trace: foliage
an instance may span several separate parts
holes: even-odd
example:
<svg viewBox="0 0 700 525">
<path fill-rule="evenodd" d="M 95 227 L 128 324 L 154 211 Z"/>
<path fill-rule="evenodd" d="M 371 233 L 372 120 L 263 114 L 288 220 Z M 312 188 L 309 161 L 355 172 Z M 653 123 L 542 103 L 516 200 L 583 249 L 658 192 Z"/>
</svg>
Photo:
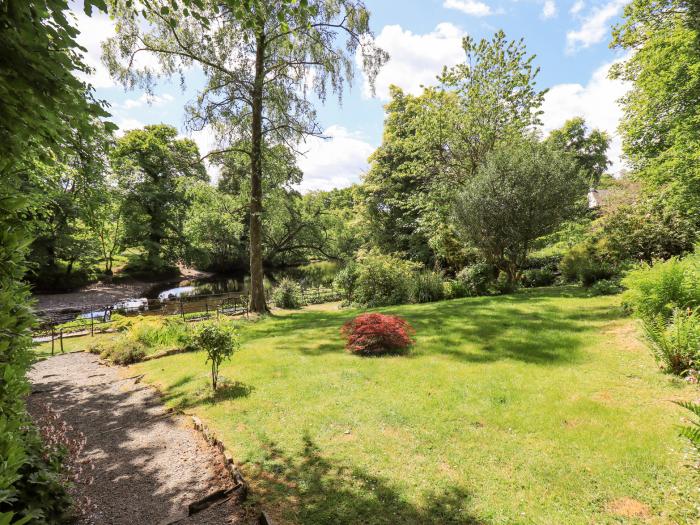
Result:
<svg viewBox="0 0 700 525">
<path fill-rule="evenodd" d="M 333 281 L 333 289 L 342 295 L 344 303 L 348 305 L 352 303 L 357 282 L 357 266 L 355 262 L 351 260 L 342 268 L 338 271 Z"/>
<path fill-rule="evenodd" d="M 144 316 L 128 317 L 115 315 L 116 319 L 112 326 L 120 332 L 119 336 L 110 340 L 98 341 L 89 351 L 100 354 L 102 358 L 107 359 L 117 364 L 124 365 L 139 361 L 144 357 L 155 353 L 160 350 L 181 349 L 188 351 L 194 350 L 192 335 L 186 322 L 178 317 Z"/>
<path fill-rule="evenodd" d="M 544 92 L 536 90 L 535 85 L 538 69 L 533 66 L 534 56 L 528 56 L 523 41 L 508 41 L 500 30 L 490 40 L 475 41 L 471 36 L 463 40 L 465 62 L 444 70 L 440 78 L 440 87 L 427 89 L 420 96 L 406 95 L 397 87 L 391 89 L 391 101 L 385 108 L 387 115 L 382 144 L 371 157 L 371 166 L 362 188 L 369 231 L 374 244 L 387 252 L 406 253 L 411 259 L 430 266 L 437 261 L 445 267 L 456 269 L 466 264 L 463 246 L 450 219 L 452 197 L 455 191 L 465 187 L 498 143 L 519 135 L 538 124 Z"/>
<path fill-rule="evenodd" d="M 286 309 L 299 309 L 302 305 L 301 288 L 297 282 L 288 278 L 284 278 L 273 290 L 272 297 L 272 301 L 275 306 Z"/>
<path fill-rule="evenodd" d="M 550 286 L 554 284 L 556 280 L 556 274 L 549 268 L 544 268 L 528 269 L 523 271 L 521 277 L 520 284 L 525 287 L 535 287 Z"/>
<path fill-rule="evenodd" d="M 128 338 L 143 345 L 147 348 L 179 347 L 184 348 L 188 347 L 191 343 L 191 339 L 186 322 L 177 317 L 166 317 L 146 316 L 144 317 L 138 316 L 131 325 L 127 334 Z"/>
<path fill-rule="evenodd" d="M 206 321 L 199 326 L 193 342 L 197 348 L 204 350 L 207 354 L 206 362 L 211 362 L 211 371 L 212 389 L 216 392 L 219 376 L 219 369 L 222 362 L 230 359 L 233 354 L 239 347 L 239 337 L 237 333 L 229 323 L 223 322 Z"/>
<path fill-rule="evenodd" d="M 401 317 L 376 313 L 368 313 L 357 316 L 343 325 L 341 332 L 346 339 L 346 349 L 353 354 L 370 356 L 391 353 L 403 353 L 413 342 L 412 336 L 414 331 L 410 324 Z"/>
<path fill-rule="evenodd" d="M 65 138 L 79 131 L 89 134 L 92 118 L 108 116 L 94 99 L 90 88 L 75 75 L 88 70 L 77 52 L 76 31 L 67 17 L 67 3 L 62 0 L 41 0 L 33 2 L 3 2 L 0 8 L 0 95 L 0 186 L 0 325 L 2 332 L 0 339 L 0 468 L 0 523 L 31 522 L 38 525 L 59 522 L 65 513 L 67 501 L 65 491 L 57 481 L 58 462 L 46 454 L 26 413 L 24 404 L 28 388 L 24 375 L 30 363 L 28 351 L 31 341 L 29 330 L 34 323 L 29 307 L 28 287 L 22 282 L 26 272 L 25 260 L 32 226 L 28 218 L 39 195 L 31 174 L 37 162 L 51 163 L 65 145 Z M 84 9 L 89 13 L 93 6 L 105 7 L 101 0 L 85 0 Z"/>
<path fill-rule="evenodd" d="M 587 179 L 590 188 L 597 188 L 603 175 L 611 163 L 608 159 L 606 153 L 610 144 L 610 138 L 606 132 L 596 129 L 589 129 L 583 117 L 576 117 L 565 122 L 561 128 L 552 131 L 546 140 L 558 148 L 572 154 L 577 164 Z"/>
<path fill-rule="evenodd" d="M 456 276 L 456 281 L 464 287 L 465 292 L 465 296 L 474 296 L 487 295 L 489 292 L 489 288 L 494 279 L 494 270 L 492 266 L 483 262 L 478 262 L 462 269 Z"/>
<path fill-rule="evenodd" d="M 678 308 L 673 310 L 668 322 L 661 316 L 643 318 L 642 322 L 647 341 L 655 356 L 668 372 L 679 374 L 687 373 L 691 370 L 698 370 L 698 360 L 700 356 L 700 316 L 697 311 L 691 312 Z"/>
<path fill-rule="evenodd" d="M 237 151 L 246 154 L 250 172 L 249 235 L 251 282 L 251 309 L 256 312 L 266 311 L 263 281 L 263 153 L 277 146 L 296 145 L 307 136 L 321 134 L 310 94 L 325 100 L 329 88 L 340 96 L 345 80 L 352 80 L 356 57 L 360 61 L 371 86 L 387 55 L 375 46 L 369 26 L 369 13 L 362 2 L 355 0 L 310 0 L 299 4 L 269 0 L 255 0 L 237 9 L 229 9 L 216 2 L 199 2 L 188 7 L 188 17 L 176 24 L 162 14 L 170 12 L 170 3 L 165 0 L 149 4 L 135 17 L 129 0 L 114 0 L 114 12 L 119 20 L 117 35 L 105 43 L 106 61 L 113 76 L 129 87 L 139 84 L 150 90 L 158 77 L 177 75 L 184 79 L 184 71 L 193 65 L 199 65 L 205 77 L 205 86 L 188 109 L 188 126 L 193 129 L 211 127 L 222 151 Z M 162 70 L 157 74 L 149 67 L 134 67 L 133 55 L 143 51 L 154 54 Z"/>
<path fill-rule="evenodd" d="M 696 66 L 700 62 L 699 29 L 696 3 L 683 0 L 634 0 L 625 9 L 623 22 L 613 30 L 613 45 L 624 50 L 632 50 L 624 61 L 614 67 L 613 76 L 630 82 L 632 86 L 623 99 L 624 117 L 621 122 L 624 151 L 637 175 L 651 192 L 664 188 L 677 198 L 666 203 L 673 208 L 688 211 L 690 217 L 694 217 L 697 225 L 700 214 L 700 173 L 696 161 L 700 121 L 700 69 Z"/>
<path fill-rule="evenodd" d="M 305 265 L 299 268 L 303 276 L 305 282 L 312 286 L 331 286 L 335 277 L 340 270 L 340 266 L 338 262 L 332 261 L 317 261 Z"/>
<path fill-rule="evenodd" d="M 678 402 L 676 403 L 690 411 L 696 418 L 690 425 L 686 426 L 681 429 L 681 435 L 687 438 L 698 452 L 700 452 L 700 403 Z"/>
<path fill-rule="evenodd" d="M 119 186 L 124 195 L 124 208 L 127 244 L 142 247 L 146 254 L 146 267 L 156 274 L 174 263 L 182 255 L 177 248 L 182 244 L 184 219 L 187 215 L 188 203 L 182 179 L 207 180 L 204 166 L 199 160 L 199 150 L 193 140 L 177 138 L 178 132 L 174 127 L 161 124 L 128 131 L 119 139 L 112 153 L 112 162 Z"/>
<path fill-rule="evenodd" d="M 601 279 L 592 284 L 590 288 L 590 293 L 595 296 L 604 295 L 613 295 L 618 293 L 622 291 L 620 284 L 614 280 L 605 279 Z"/>
<path fill-rule="evenodd" d="M 392 255 L 384 255 L 374 252 L 366 252 L 359 255 L 355 263 L 347 266 L 345 270 L 340 272 L 335 282 L 339 287 L 344 297 L 348 297 L 351 303 L 370 307 L 408 303 L 411 298 L 411 285 L 412 275 L 420 266 Z"/>
<path fill-rule="evenodd" d="M 112 344 L 101 348 L 100 358 L 108 360 L 117 365 L 126 366 L 141 361 L 147 354 L 146 347 L 142 342 L 126 337 L 121 337 Z M 95 347 L 92 349 L 95 353 L 100 347 Z"/>
<path fill-rule="evenodd" d="M 581 209 L 581 201 L 586 191 L 586 184 L 577 167 L 570 157 L 550 145 L 539 142 L 533 137 L 499 145 L 488 157 L 475 176 L 466 183 L 454 206 L 454 219 L 456 227 L 465 240 L 474 244 L 488 262 L 504 273 L 510 283 L 516 283 L 523 266 L 535 240 L 554 231 L 566 220 L 572 219 Z"/>
<path fill-rule="evenodd" d="M 568 252 L 562 259 L 560 263 L 559 268 L 565 280 L 571 282 L 579 282 L 585 286 L 590 286 L 600 279 L 609 279 L 618 273 L 618 268 L 616 264 L 612 262 L 601 245 L 586 241 L 571 248 Z"/>
<path fill-rule="evenodd" d="M 444 299 L 444 280 L 442 275 L 436 272 L 424 270 L 415 273 L 411 285 L 410 297 L 412 303 L 424 303 L 438 301 Z"/>
<path fill-rule="evenodd" d="M 697 226 L 685 210 L 679 210 L 667 204 L 666 196 L 662 194 L 654 197 L 642 197 L 629 204 L 623 204 L 604 214 L 593 226 L 592 238 L 601 240 L 604 244 L 605 249 L 615 261 L 622 262 L 630 260 L 637 262 L 643 261 L 650 263 L 657 259 L 665 259 L 692 251 L 694 242 L 698 239 Z"/>
<path fill-rule="evenodd" d="M 682 259 L 672 258 L 666 261 L 659 261 L 652 265 L 644 264 L 632 271 L 623 279 L 622 283 L 627 289 L 623 296 L 623 301 L 639 318 L 652 320 L 659 316 L 665 320 L 670 319 L 676 309 L 696 308 L 700 306 L 700 253 L 697 252 Z"/>
<path fill-rule="evenodd" d="M 192 181 L 185 189 L 187 200 L 191 203 L 183 227 L 183 234 L 187 242 L 185 259 L 197 267 L 212 270 L 225 271 L 238 266 L 244 266 L 246 253 L 244 236 L 245 226 L 244 206 L 240 204 L 240 199 L 211 185 L 205 181 Z"/>
</svg>

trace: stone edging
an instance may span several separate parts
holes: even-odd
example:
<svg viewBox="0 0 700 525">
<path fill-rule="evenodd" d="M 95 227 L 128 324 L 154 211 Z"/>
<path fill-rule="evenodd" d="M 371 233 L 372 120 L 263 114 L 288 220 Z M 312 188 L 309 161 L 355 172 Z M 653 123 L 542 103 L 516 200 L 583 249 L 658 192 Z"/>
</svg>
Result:
<svg viewBox="0 0 700 525">
<path fill-rule="evenodd" d="M 199 431 L 207 442 L 218 450 L 223 456 L 226 469 L 235 484 L 232 490 L 242 501 L 247 497 L 248 489 L 248 485 L 235 463 L 231 454 L 224 445 L 206 425 L 196 416 L 190 416 L 195 430 Z"/>
</svg>

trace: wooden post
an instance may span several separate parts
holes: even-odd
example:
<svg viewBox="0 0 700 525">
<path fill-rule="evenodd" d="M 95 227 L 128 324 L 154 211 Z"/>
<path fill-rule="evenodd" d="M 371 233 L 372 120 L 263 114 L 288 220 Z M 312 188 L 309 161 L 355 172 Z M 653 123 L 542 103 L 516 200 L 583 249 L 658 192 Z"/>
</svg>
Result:
<svg viewBox="0 0 700 525">
<path fill-rule="evenodd" d="M 208 300 L 205 296 L 205 304 L 206 316 L 208 319 L 209 315 L 209 309 L 208 304 Z"/>
<path fill-rule="evenodd" d="M 180 310 L 182 319 L 184 320 L 185 316 L 184 317 L 183 300 L 181 295 L 179 299 L 180 301 Z"/>
<path fill-rule="evenodd" d="M 55 336 L 55 329 L 54 325 L 51 325 L 51 354 L 53 357 L 54 353 L 54 348 L 55 342 L 54 344 Z"/>
<path fill-rule="evenodd" d="M 94 308 L 91 308 L 90 316 L 91 322 L 91 337 L 94 337 Z"/>
<path fill-rule="evenodd" d="M 63 329 L 60 329 L 59 335 L 60 339 L 60 343 L 61 353 L 64 353 L 63 338 Z"/>
</svg>

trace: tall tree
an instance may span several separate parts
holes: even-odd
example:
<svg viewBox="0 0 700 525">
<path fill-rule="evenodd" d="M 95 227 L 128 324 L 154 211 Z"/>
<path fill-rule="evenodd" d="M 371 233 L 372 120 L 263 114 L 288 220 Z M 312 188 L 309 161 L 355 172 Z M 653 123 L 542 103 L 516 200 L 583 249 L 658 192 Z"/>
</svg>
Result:
<svg viewBox="0 0 700 525">
<path fill-rule="evenodd" d="M 182 238 L 182 220 L 186 211 L 187 203 L 184 187 L 179 184 L 179 180 L 185 178 L 207 180 L 206 170 L 200 159 L 198 148 L 192 139 L 177 139 L 178 132 L 174 127 L 162 124 L 147 126 L 143 129 L 129 131 L 119 139 L 112 153 L 112 165 L 125 200 L 124 209 L 128 226 L 127 235 L 130 241 L 144 248 L 149 271 L 156 273 L 165 269 L 175 261 Z"/>
<path fill-rule="evenodd" d="M 518 280 L 520 270 L 535 240 L 554 231 L 564 221 L 574 218 L 587 189 L 585 178 L 573 159 L 550 144 L 540 142 L 534 137 L 502 142 L 487 158 L 474 177 L 470 178 L 455 203 L 454 214 L 457 229 L 464 238 L 478 248 L 489 262 L 507 275 L 509 283 L 514 284 Z"/>
<path fill-rule="evenodd" d="M 442 90 L 457 95 L 443 100 L 447 102 L 442 111 L 433 113 L 433 128 L 446 126 L 450 129 L 446 141 L 449 147 L 441 149 L 449 181 L 463 181 L 476 172 L 485 158 L 495 147 L 499 141 L 520 136 L 527 130 L 541 124 L 542 104 L 547 90 L 536 90 L 536 81 L 540 69 L 534 65 L 535 55 L 528 55 L 523 39 L 516 41 L 508 41 L 504 32 L 499 29 L 490 40 L 484 39 L 477 41 L 470 36 L 464 37 L 463 46 L 466 57 L 465 62 L 445 69 L 439 78 Z"/>
<path fill-rule="evenodd" d="M 649 195 L 663 195 L 663 202 L 690 217 L 700 229 L 700 170 L 696 155 L 700 148 L 700 23 L 698 2 L 688 0 L 635 0 L 625 7 L 623 22 L 614 29 L 612 45 L 629 52 L 626 60 L 616 65 L 612 71 L 613 76 L 630 82 L 632 87 L 623 99 L 624 117 L 620 126 L 623 139 L 623 149 L 636 178 L 642 181 Z"/>
<path fill-rule="evenodd" d="M 176 21 L 171 15 L 170 1 L 154 2 L 143 10 L 145 21 L 134 17 L 128 0 L 114 0 L 114 12 L 119 21 L 117 36 L 106 43 L 106 61 L 113 75 L 129 86 L 138 83 L 150 88 L 158 76 L 180 74 L 193 63 L 201 66 L 207 83 L 188 109 L 188 126 L 192 129 L 211 128 L 215 133 L 222 151 L 239 150 L 250 157 L 250 233 L 251 311 L 267 312 L 263 284 L 263 227 L 263 150 L 281 143 L 295 149 L 300 140 L 320 132 L 310 95 L 314 94 L 324 101 L 329 89 L 341 96 L 344 80 L 352 81 L 356 51 L 360 52 L 370 83 L 387 56 L 374 46 L 369 27 L 369 13 L 361 0 L 311 0 L 299 2 L 272 0 L 251 0 L 233 5 L 227 2 L 201 0 L 199 8 L 191 7 Z M 133 58 L 144 51 L 158 57 L 161 71 L 133 67 Z M 240 140 L 250 146 L 240 149 Z"/>
<path fill-rule="evenodd" d="M 399 89 L 392 92 L 393 99 L 388 106 L 382 145 L 373 155 L 370 171 L 367 177 L 367 210 L 374 237 L 381 240 L 385 251 L 401 250 L 413 253 L 418 260 L 454 268 L 464 264 L 464 245 L 458 238 L 450 220 L 453 197 L 474 175 L 488 154 L 501 141 L 521 136 L 529 129 L 540 124 L 541 106 L 545 92 L 536 89 L 536 78 L 539 70 L 534 64 L 535 56 L 528 55 L 523 41 L 508 41 L 503 31 L 498 31 L 492 38 L 478 41 L 468 36 L 463 41 L 466 62 L 444 69 L 439 78 L 440 85 L 426 89 L 419 97 L 404 95 Z"/>
<path fill-rule="evenodd" d="M 561 128 L 552 131 L 547 139 L 551 143 L 557 147 L 572 154 L 579 166 L 588 177 L 590 188 L 597 188 L 603 175 L 611 163 L 606 155 L 610 142 L 610 137 L 606 132 L 596 129 L 589 129 L 583 117 L 576 117 L 565 122 Z"/>
</svg>

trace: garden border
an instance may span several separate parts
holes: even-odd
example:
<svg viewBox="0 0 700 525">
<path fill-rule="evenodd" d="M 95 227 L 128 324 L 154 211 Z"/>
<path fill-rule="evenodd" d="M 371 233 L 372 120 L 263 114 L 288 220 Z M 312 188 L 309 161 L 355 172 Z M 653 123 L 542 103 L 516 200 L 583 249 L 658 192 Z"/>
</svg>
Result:
<svg viewBox="0 0 700 525">
<path fill-rule="evenodd" d="M 245 501 L 248 493 L 248 485 L 243 476 L 240 470 L 236 465 L 231 453 L 209 428 L 202 422 L 200 418 L 194 415 L 190 415 L 194 429 L 200 433 L 206 441 L 220 452 L 224 459 L 224 463 L 227 471 L 235 484 L 232 490 L 240 499 L 240 501 Z"/>
</svg>

